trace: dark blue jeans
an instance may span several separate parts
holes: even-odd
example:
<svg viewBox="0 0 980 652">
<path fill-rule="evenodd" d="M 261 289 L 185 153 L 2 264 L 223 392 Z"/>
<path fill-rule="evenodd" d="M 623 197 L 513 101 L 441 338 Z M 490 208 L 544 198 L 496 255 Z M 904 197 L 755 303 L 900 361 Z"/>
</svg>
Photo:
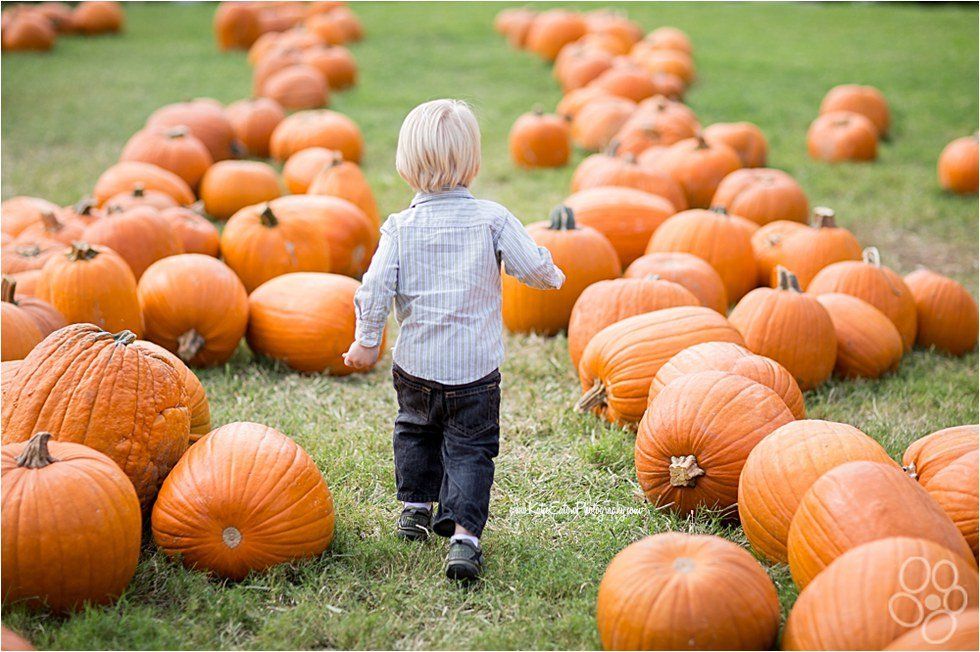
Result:
<svg viewBox="0 0 980 652">
<path fill-rule="evenodd" d="M 412 502 L 439 502 L 433 528 L 437 534 L 447 537 L 453 534 L 457 523 L 476 536 L 480 537 L 488 517 L 490 490 L 494 475 L 494 460 L 499 450 L 500 373 L 496 371 L 474 382 L 462 385 L 447 385 L 411 376 L 394 364 L 393 379 L 400 409 L 395 420 L 393 442 L 398 500 Z"/>
</svg>

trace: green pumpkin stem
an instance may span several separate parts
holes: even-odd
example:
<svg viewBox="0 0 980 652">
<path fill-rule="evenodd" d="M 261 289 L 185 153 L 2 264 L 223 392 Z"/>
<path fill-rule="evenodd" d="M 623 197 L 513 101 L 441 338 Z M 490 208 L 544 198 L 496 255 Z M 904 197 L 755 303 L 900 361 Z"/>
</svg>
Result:
<svg viewBox="0 0 980 652">
<path fill-rule="evenodd" d="M 37 433 L 28 441 L 27 445 L 21 453 L 15 460 L 18 468 L 38 469 L 43 468 L 53 463 L 59 461 L 51 456 L 48 447 L 48 441 L 53 437 L 51 433 L 42 431 Z"/>
<path fill-rule="evenodd" d="M 141 198 L 145 196 L 145 188 L 143 184 L 139 183 L 135 184 L 132 192 L 132 196 L 137 198 Z"/>
<path fill-rule="evenodd" d="M 84 242 L 73 242 L 67 256 L 70 261 L 90 260 L 99 255 L 99 251 L 90 245 Z"/>
<path fill-rule="evenodd" d="M 113 339 L 116 344 L 126 346 L 135 342 L 137 338 L 136 334 L 128 330 L 124 330 L 112 335 Z"/>
<path fill-rule="evenodd" d="M 556 230 L 575 230 L 576 226 L 574 216 L 572 209 L 564 205 L 559 205 L 553 209 L 550 215 L 550 220 L 549 229 Z"/>
<path fill-rule="evenodd" d="M 794 291 L 799 293 L 803 292 L 797 278 L 790 270 L 782 266 L 777 266 L 776 270 L 778 281 L 778 289 L 786 291 Z"/>
</svg>

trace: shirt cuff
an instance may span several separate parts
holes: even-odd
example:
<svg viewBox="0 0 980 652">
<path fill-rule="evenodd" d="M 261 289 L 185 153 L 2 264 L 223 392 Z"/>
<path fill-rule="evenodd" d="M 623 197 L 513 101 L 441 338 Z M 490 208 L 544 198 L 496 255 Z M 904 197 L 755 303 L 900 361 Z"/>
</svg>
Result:
<svg viewBox="0 0 980 652">
<path fill-rule="evenodd" d="M 373 348 L 380 345 L 382 339 L 385 323 L 371 323 L 358 321 L 356 325 L 355 334 L 355 341 L 366 348 Z"/>
</svg>

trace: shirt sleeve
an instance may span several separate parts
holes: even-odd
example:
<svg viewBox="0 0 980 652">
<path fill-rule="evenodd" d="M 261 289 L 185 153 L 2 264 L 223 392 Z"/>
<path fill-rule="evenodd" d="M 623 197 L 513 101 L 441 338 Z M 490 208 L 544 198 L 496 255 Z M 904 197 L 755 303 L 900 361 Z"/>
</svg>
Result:
<svg viewBox="0 0 980 652">
<path fill-rule="evenodd" d="M 518 219 L 508 212 L 498 236 L 497 249 L 504 264 L 506 273 L 513 276 L 526 285 L 539 289 L 558 289 L 563 285 L 565 277 L 562 271 L 553 263 L 551 255 L 547 249 L 536 244 Z"/>
<path fill-rule="evenodd" d="M 363 346 L 372 348 L 380 344 L 393 299 L 397 291 L 398 267 L 398 245 L 393 218 L 389 217 L 381 229 L 381 234 L 378 246 L 368 270 L 363 275 L 362 284 L 355 294 L 354 300 L 356 319 L 355 340 Z"/>
</svg>

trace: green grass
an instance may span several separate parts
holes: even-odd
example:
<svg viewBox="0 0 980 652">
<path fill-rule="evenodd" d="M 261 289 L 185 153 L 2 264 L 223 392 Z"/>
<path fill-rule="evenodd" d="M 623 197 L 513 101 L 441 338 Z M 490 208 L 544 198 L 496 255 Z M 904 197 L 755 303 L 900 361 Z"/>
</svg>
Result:
<svg viewBox="0 0 980 652">
<path fill-rule="evenodd" d="M 706 515 L 686 521 L 657 511 L 643 501 L 632 470 L 632 435 L 569 412 L 578 393 L 564 338 L 508 337 L 503 390 L 503 440 L 485 545 L 489 562 L 487 580 L 480 590 L 463 591 L 441 579 L 442 545 L 401 545 L 389 533 L 396 508 L 389 439 L 395 405 L 387 371 L 389 359 L 370 375 L 344 379 L 304 376 L 253 360 L 244 346 L 229 365 L 200 374 L 210 395 L 215 425 L 238 420 L 260 421 L 291 435 L 315 458 L 335 495 L 339 516 L 335 543 L 321 558 L 227 585 L 183 569 L 147 545 L 135 579 L 119 604 L 65 618 L 5 608 L 4 624 L 25 633 L 41 648 L 593 648 L 599 645 L 593 619 L 597 584 L 614 553 L 645 534 L 671 529 L 717 533 L 745 543 L 740 529 Z M 934 161 L 947 141 L 977 129 L 977 8 L 880 5 L 683 5 L 631 4 L 622 8 L 648 28 L 670 23 L 690 32 L 701 78 L 688 99 L 703 121 L 751 120 L 771 139 L 771 165 L 786 169 L 802 182 L 814 204 L 829 204 L 864 243 L 880 246 L 886 263 L 904 272 L 921 263 L 955 276 L 977 293 L 977 199 L 945 196 L 936 186 Z M 29 193 L 67 204 L 86 193 L 151 111 L 164 103 L 203 95 L 229 102 L 248 94 L 251 81 L 243 53 L 219 54 L 209 33 L 213 5 L 130 5 L 124 37 L 61 39 L 50 55 L 5 54 L 2 63 L 3 197 Z M 362 70 L 361 86 L 335 98 L 335 107 L 357 119 L 367 138 L 366 170 L 383 211 L 400 210 L 412 195 L 392 169 L 399 121 L 419 101 L 442 96 L 464 97 L 476 106 L 483 127 L 485 160 L 475 192 L 503 202 L 525 221 L 540 219 L 565 196 L 572 169 L 518 173 L 506 156 L 506 133 L 515 117 L 536 103 L 552 107 L 560 96 L 547 66 L 529 55 L 511 50 L 490 28 L 499 4 L 366 4 L 355 6 L 367 29 L 368 39 L 353 48 Z M 810 416 L 850 422 L 881 441 L 896 458 L 911 440 L 941 427 L 977 421 L 977 354 L 955 359 L 920 351 L 907 356 L 897 372 L 878 382 L 832 382 L 806 396 Z M 843 82 L 871 83 L 883 89 L 893 106 L 895 129 L 877 164 L 826 166 L 806 159 L 805 132 L 826 89 Z M 626 514 L 520 514 L 524 507 L 551 509 L 594 503 L 625 509 Z M 771 567 L 785 608 L 796 596 L 785 567 Z"/>
</svg>

